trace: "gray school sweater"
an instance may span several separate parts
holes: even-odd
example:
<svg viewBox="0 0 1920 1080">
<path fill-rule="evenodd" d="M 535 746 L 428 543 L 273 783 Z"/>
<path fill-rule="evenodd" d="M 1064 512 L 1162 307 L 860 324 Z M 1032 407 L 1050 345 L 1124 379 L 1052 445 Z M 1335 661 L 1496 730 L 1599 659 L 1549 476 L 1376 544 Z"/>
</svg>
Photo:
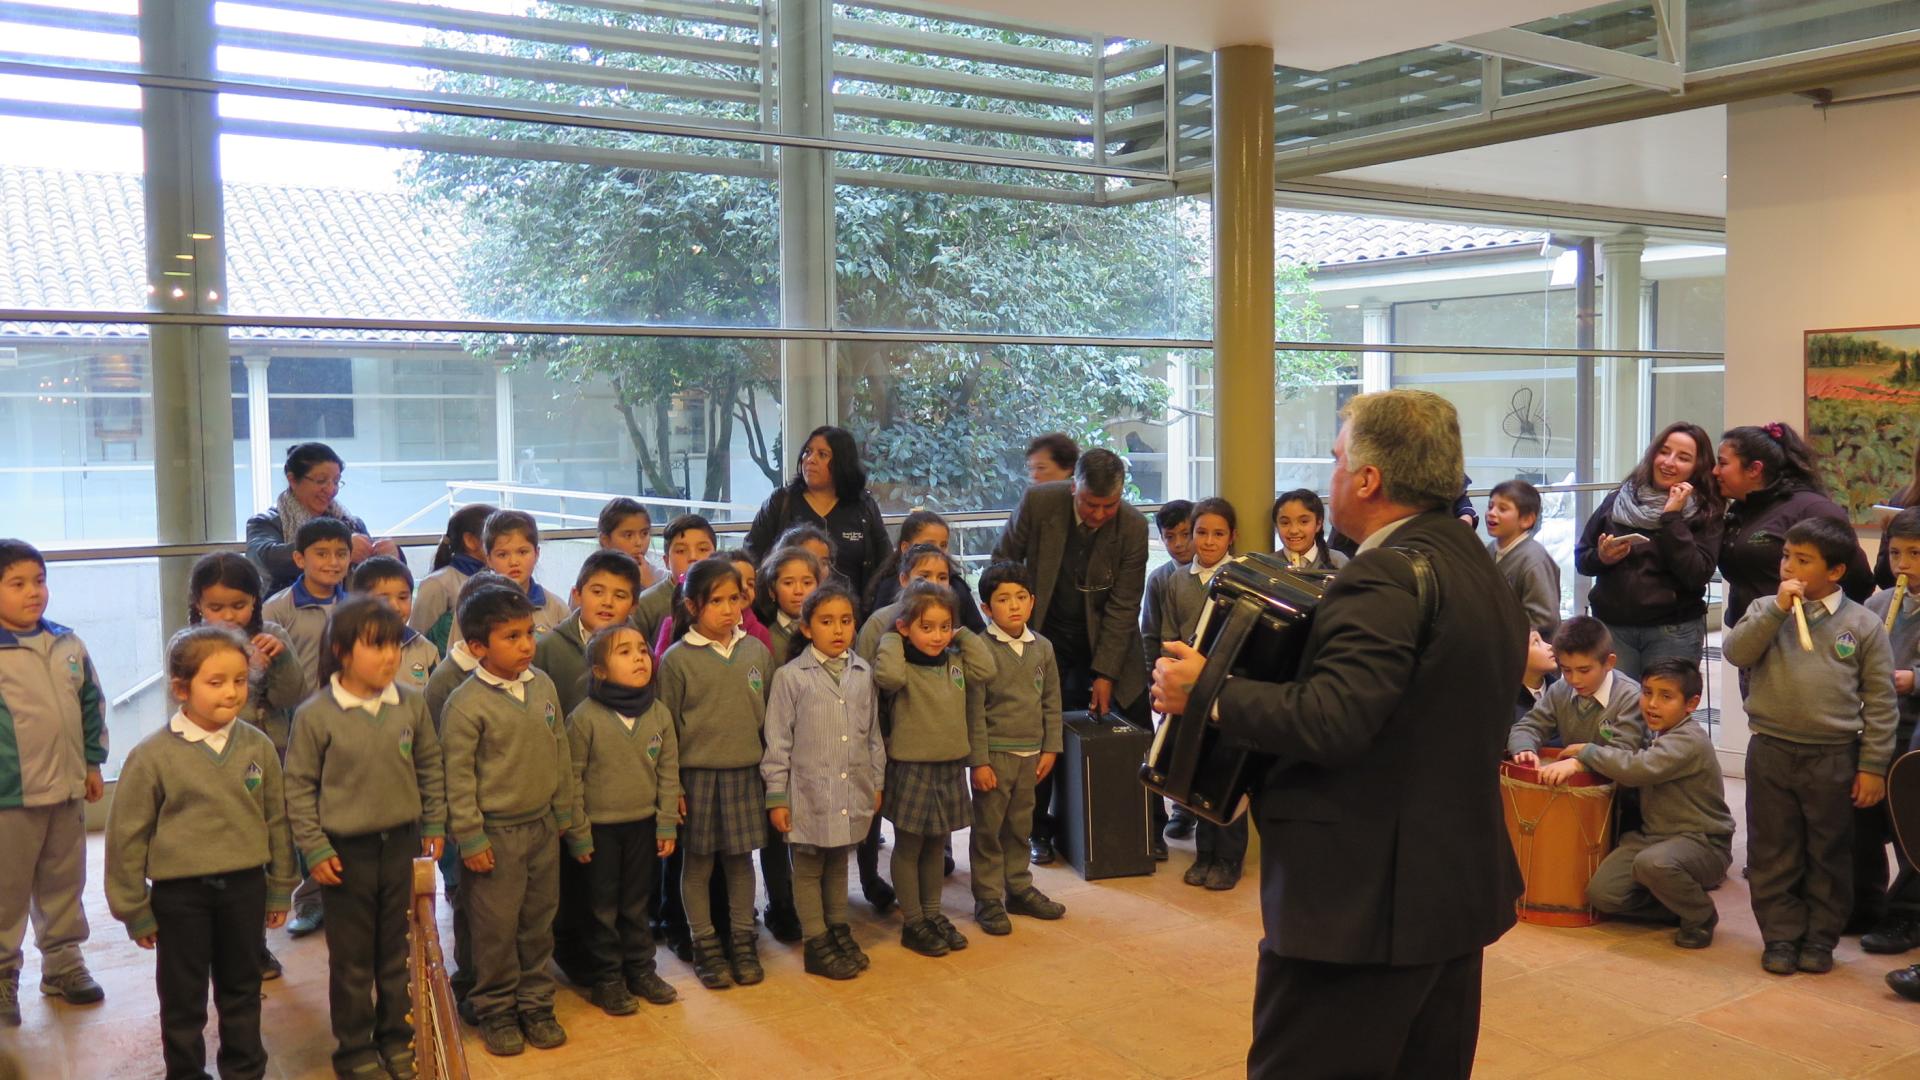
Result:
<svg viewBox="0 0 1920 1080">
<path fill-rule="evenodd" d="M 1012 646 L 994 636 L 991 629 L 980 637 L 992 655 L 995 673 L 985 681 L 983 710 L 989 752 L 1025 753 L 1035 751 L 1058 753 L 1062 751 L 1061 696 L 1058 670 L 1051 642 L 1036 632 L 1017 655 Z"/>
<path fill-rule="evenodd" d="M 891 760 L 940 763 L 964 759 L 971 767 L 989 763 L 988 739 L 984 713 L 984 688 L 995 672 L 994 656 L 976 635 L 962 629 L 948 648 L 943 663 L 935 665 L 910 664 L 906 659 L 903 639 L 895 630 L 882 634 L 873 663 L 875 686 L 891 699 L 892 728 L 886 745 Z"/>
<path fill-rule="evenodd" d="M 766 694 L 775 665 L 765 645 L 749 635 L 734 644 L 730 657 L 723 657 L 713 647 L 676 641 L 661 659 L 657 679 L 659 702 L 667 708 L 675 721 L 680 768 L 729 769 L 759 765 L 763 753 L 762 730 L 764 726 Z"/>
<path fill-rule="evenodd" d="M 401 648 L 401 663 L 396 679 L 398 684 L 420 693 L 424 693 L 441 659 L 440 648 L 428 637 L 408 627 L 404 632 Z"/>
<path fill-rule="evenodd" d="M 358 707 L 342 710 L 329 684 L 311 697 L 298 711 L 285 767 L 286 798 L 294 842 L 310 866 L 336 855 L 329 837 L 353 837 L 418 824 L 423 837 L 444 837 L 446 824 L 443 766 L 440 747 L 422 696 L 396 682 L 400 702 L 382 706 L 377 717 Z"/>
<path fill-rule="evenodd" d="M 1500 556 L 1498 540 L 1489 540 L 1488 551 L 1495 559 L 1497 568 L 1519 599 L 1526 613 L 1529 625 L 1550 642 L 1561 620 L 1561 578 L 1559 565 L 1545 548 L 1531 534 L 1517 542 L 1504 556 Z"/>
<path fill-rule="evenodd" d="M 1164 627 L 1173 575 L 1189 573 L 1187 565 L 1168 560 L 1148 574 L 1143 592 L 1140 623 L 1146 664 L 1150 674 L 1155 662 L 1161 657 L 1161 647 L 1166 640 Z"/>
<path fill-rule="evenodd" d="M 568 728 L 576 803 L 575 821 L 583 828 L 654 819 L 657 838 L 674 839 L 679 821 L 678 800 L 682 792 L 679 779 L 678 742 L 671 712 L 657 700 L 628 728 L 617 713 L 601 703 L 588 698 L 569 715 Z"/>
<path fill-rule="evenodd" d="M 449 648 L 448 654 L 434 669 L 423 694 L 437 731 L 444 731 L 443 717 L 445 703 L 454 691 L 470 677 L 479 662 L 466 650 L 464 642 L 456 638 Z"/>
<path fill-rule="evenodd" d="M 1843 598 L 1837 611 L 1825 616 L 1822 603 L 1805 603 L 1814 650 L 1802 650 L 1792 614 L 1780 609 L 1774 596 L 1757 597 L 1741 620 L 1725 633 L 1722 651 L 1726 661 L 1751 672 L 1746 708 L 1751 732 L 1802 744 L 1841 745 L 1859 741 L 1859 771 L 1885 775 L 1892 759 L 1898 716 L 1892 677 L 1894 660 L 1881 620 L 1859 603 Z"/>
<path fill-rule="evenodd" d="M 1701 835 L 1723 846 L 1730 844 L 1736 824 L 1725 801 L 1723 779 L 1711 738 L 1696 717 L 1690 717 L 1669 730 L 1654 734 L 1648 744 L 1640 749 L 1592 744 L 1580 751 L 1579 760 L 1592 771 L 1625 786 L 1639 789 L 1643 833 L 1652 836 Z"/>
<path fill-rule="evenodd" d="M 111 912 L 136 940 L 156 931 L 148 882 L 211 876 L 266 867 L 267 911 L 288 911 L 292 889 L 299 879 L 287 824 L 282 773 L 274 747 L 265 734 L 243 721 L 235 721 L 219 756 L 163 727 L 136 744 L 122 768 L 108 815 L 105 889 Z"/>
<path fill-rule="evenodd" d="M 262 606 L 263 619 L 280 624 L 286 631 L 293 644 L 309 687 L 321 686 L 320 663 L 326 641 L 332 606 L 345 596 L 341 593 L 317 599 L 305 593 L 305 579 L 303 574 L 293 584 L 268 598 Z M 296 601 L 295 590 L 301 590 L 302 599 Z"/>
<path fill-rule="evenodd" d="M 1894 753 L 1895 757 L 1910 747 L 1920 714 L 1920 595 L 1910 591 L 1903 603 L 1900 615 L 1889 638 L 1894 669 L 1913 671 L 1915 678 L 1915 693 L 1903 695 L 1897 694 L 1898 722 Z M 1882 590 L 1864 602 L 1864 606 L 1879 618 L 1884 629 L 1886 613 L 1892 602 L 1892 591 Z"/>
<path fill-rule="evenodd" d="M 441 746 L 445 765 L 449 828 L 463 858 L 491 849 L 485 828 L 523 824 L 551 814 L 557 828 L 568 833 L 568 846 L 576 856 L 585 846 L 572 821 L 573 802 L 571 756 L 564 720 L 552 682 L 536 669 L 532 680 L 524 684 L 526 702 L 476 676 L 468 679 L 448 697 L 442 717 Z"/>
<path fill-rule="evenodd" d="M 658 639 L 659 627 L 671 617 L 674 582 L 671 576 L 663 576 L 660 580 L 643 590 L 637 599 L 629 622 L 641 631 L 649 644 Z"/>
<path fill-rule="evenodd" d="M 283 758 L 289 743 L 293 714 L 310 692 L 309 682 L 290 635 L 277 623 L 263 620 L 262 631 L 276 638 L 286 647 L 270 662 L 264 671 L 249 670 L 249 699 L 238 716 L 268 735 Z"/>
<path fill-rule="evenodd" d="M 796 622 L 792 628 L 783 627 L 780 622 L 781 614 L 776 612 L 772 620 L 765 624 L 769 637 L 769 650 L 773 658 L 776 668 L 789 662 L 793 658 L 792 645 L 794 641 L 802 636 Z"/>
<path fill-rule="evenodd" d="M 1538 750 L 1557 735 L 1563 745 L 1598 743 L 1630 751 L 1639 749 L 1646 742 L 1646 731 L 1640 711 L 1640 688 L 1637 682 L 1616 670 L 1610 673 L 1609 697 L 1606 707 L 1595 712 L 1586 709 L 1565 679 L 1554 682 L 1520 721 L 1515 723 L 1509 733 L 1508 753 Z M 1594 699 L 1585 699 L 1590 707 Z"/>
<path fill-rule="evenodd" d="M 559 624 L 538 637 L 533 664 L 552 679 L 558 692 L 563 711 L 570 716 L 586 697 L 586 678 L 588 673 L 583 632 L 579 612 L 574 612 Z"/>
</svg>

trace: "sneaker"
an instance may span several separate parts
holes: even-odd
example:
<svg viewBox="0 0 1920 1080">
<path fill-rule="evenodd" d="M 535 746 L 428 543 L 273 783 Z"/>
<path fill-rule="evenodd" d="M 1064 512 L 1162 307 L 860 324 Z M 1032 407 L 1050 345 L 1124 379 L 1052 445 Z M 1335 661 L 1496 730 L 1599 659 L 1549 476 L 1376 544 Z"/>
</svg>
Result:
<svg viewBox="0 0 1920 1080">
<path fill-rule="evenodd" d="M 1778 975 L 1791 975 L 1797 971 L 1800 951 L 1799 946 L 1793 942 L 1773 942 L 1767 944 L 1764 950 L 1761 965 L 1768 973 Z"/>
<path fill-rule="evenodd" d="M 906 923 L 902 930 L 901 942 L 904 947 L 923 956 L 934 957 L 944 957 L 951 951 L 944 935 L 932 921 L 923 917 Z"/>
<path fill-rule="evenodd" d="M 594 986 L 590 994 L 590 1002 L 610 1016 L 624 1016 L 633 1014 L 638 1010 L 639 1002 L 620 979 L 607 979 L 599 982 Z"/>
<path fill-rule="evenodd" d="M 1012 933 L 1012 925 L 1005 907 L 999 900 L 982 900 L 975 903 L 974 919 L 984 932 L 994 936 L 1005 936 Z"/>
<path fill-rule="evenodd" d="M 59 997 L 69 1005 L 85 1005 L 101 1002 L 105 996 L 104 991 L 84 967 L 76 967 L 60 974 L 42 977 L 40 988 L 42 994 Z"/>
<path fill-rule="evenodd" d="M 677 990 L 654 971 L 647 971 L 627 975 L 626 986 L 629 992 L 656 1006 L 670 1004 L 678 1000 Z"/>
<path fill-rule="evenodd" d="M 855 961 L 840 950 L 829 932 L 805 941 L 803 964 L 805 973 L 842 981 L 856 977 L 860 970 Z"/>
<path fill-rule="evenodd" d="M 485 1018 L 480 1025 L 483 1045 L 487 1053 L 502 1057 L 519 1055 L 524 1051 L 525 1043 L 518 1020 L 509 1012 Z"/>
<path fill-rule="evenodd" d="M 733 987 L 733 976 L 720 943 L 717 937 L 709 937 L 693 943 L 692 948 L 694 971 L 702 986 L 710 990 L 723 990 Z"/>
<path fill-rule="evenodd" d="M 1065 906 L 1051 899 L 1035 887 L 1023 892 L 1009 896 L 1005 905 L 1008 913 L 1048 921 L 1060 919 L 1066 912 Z"/>
<path fill-rule="evenodd" d="M 285 924 L 287 934 L 295 939 L 311 935 L 322 928 L 324 919 L 322 907 L 314 905 L 309 907 L 295 911 Z"/>
<path fill-rule="evenodd" d="M 1206 889 L 1213 891 L 1229 891 L 1236 886 L 1242 875 L 1242 867 L 1240 863 L 1227 860 L 1215 860 L 1210 867 L 1204 885 Z"/>
<path fill-rule="evenodd" d="M 1834 964 L 1833 952 L 1831 948 L 1811 945 L 1801 945 L 1797 957 L 1797 970 L 1804 973 L 1823 974 L 1832 971 Z"/>
<path fill-rule="evenodd" d="M 13 979 L 0 979 L 0 1026 L 19 1027 L 22 1023 L 22 1017 L 19 1006 L 17 982 Z"/>
<path fill-rule="evenodd" d="M 1194 834 L 1197 820 L 1191 812 L 1183 807 L 1176 806 L 1170 814 L 1163 833 L 1167 839 L 1184 840 L 1191 838 Z"/>
<path fill-rule="evenodd" d="M 1189 886 L 1201 887 L 1205 885 L 1213 861 L 1209 858 L 1202 856 L 1196 859 L 1183 875 L 1182 881 Z"/>
<path fill-rule="evenodd" d="M 734 936 L 732 940 L 733 947 L 730 963 L 733 980 L 737 985 L 744 986 L 756 985 L 764 980 L 765 974 L 757 953 L 757 934 L 750 932 Z"/>
<path fill-rule="evenodd" d="M 776 941 L 789 944 L 801 941 L 804 935 L 797 913 L 791 906 L 781 907 L 769 905 L 764 914 L 764 921 L 767 928 Z"/>
<path fill-rule="evenodd" d="M 845 924 L 833 924 L 828 926 L 828 932 L 834 939 L 841 952 L 854 960 L 859 970 L 864 971 L 870 967 L 870 959 L 861 948 L 853 936 L 850 927 Z"/>
<path fill-rule="evenodd" d="M 538 1049 L 545 1050 L 557 1048 L 565 1044 L 568 1035 L 555 1018 L 551 1009 L 540 1009 L 518 1015 L 518 1025 L 527 1043 Z"/>
<path fill-rule="evenodd" d="M 1907 952 L 1920 944 L 1920 921 L 1893 915 L 1861 937 L 1861 945 L 1864 951 L 1875 954 L 1892 955 Z"/>
<path fill-rule="evenodd" d="M 263 982 L 277 980 L 283 976 L 283 965 L 263 942 L 260 951 L 259 961 L 260 967 L 260 977 Z"/>
<path fill-rule="evenodd" d="M 937 929 L 944 939 L 950 952 L 964 950 L 968 945 L 968 940 L 960 930 L 943 914 L 937 914 L 930 917 L 930 920 Z"/>
</svg>

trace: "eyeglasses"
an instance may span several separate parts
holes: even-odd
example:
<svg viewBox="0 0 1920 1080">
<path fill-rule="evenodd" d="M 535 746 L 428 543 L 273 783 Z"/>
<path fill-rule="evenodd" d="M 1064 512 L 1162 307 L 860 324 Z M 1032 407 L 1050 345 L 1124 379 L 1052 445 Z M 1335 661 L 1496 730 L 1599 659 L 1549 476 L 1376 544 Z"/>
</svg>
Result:
<svg viewBox="0 0 1920 1080">
<path fill-rule="evenodd" d="M 336 478 L 330 482 L 326 480 L 308 476 L 299 477 L 301 482 L 320 487 L 331 487 L 336 490 L 343 489 L 347 483 L 344 477 Z"/>
</svg>

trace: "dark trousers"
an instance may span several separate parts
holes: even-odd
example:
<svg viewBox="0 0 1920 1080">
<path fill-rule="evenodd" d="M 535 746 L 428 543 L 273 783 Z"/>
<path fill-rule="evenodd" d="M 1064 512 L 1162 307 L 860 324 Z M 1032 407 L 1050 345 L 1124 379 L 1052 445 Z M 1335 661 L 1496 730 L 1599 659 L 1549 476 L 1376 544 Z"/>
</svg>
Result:
<svg viewBox="0 0 1920 1080">
<path fill-rule="evenodd" d="M 1800 744 L 1756 733 L 1750 739 L 1747 761 L 1748 874 L 1752 906 L 1765 944 L 1792 943 L 1831 948 L 1837 943 L 1849 915 L 1852 899 L 1854 809 L 1849 792 L 1857 770 L 1857 744 L 1835 745 Z"/>
<path fill-rule="evenodd" d="M 1035 803 L 1032 834 L 1034 838 L 1045 838 L 1057 847 L 1067 842 L 1064 808 L 1055 806 L 1056 779 L 1061 771 L 1056 769 L 1034 786 Z M 1063 712 L 1083 711 L 1089 708 L 1093 678 L 1092 669 L 1084 667 L 1064 668 L 1060 672 Z M 1148 696 L 1143 693 L 1133 703 L 1112 702 L 1110 708 L 1142 730 L 1151 730 L 1151 712 Z M 1164 798 L 1149 795 L 1152 836 L 1159 837 L 1168 819 Z"/>
<path fill-rule="evenodd" d="M 467 914 L 475 980 L 467 999 L 478 1018 L 551 1011 L 555 984 L 546 969 L 552 955 L 552 927 L 558 903 L 558 833 L 551 815 L 521 824 L 486 828 L 495 862 L 492 872 L 463 874 L 459 891 Z"/>
<path fill-rule="evenodd" d="M 203 1032 L 206 1026 L 209 979 L 219 1022 L 218 1070 L 223 1080 L 256 1080 L 265 1074 L 268 1059 L 260 1034 L 259 928 L 266 916 L 265 870 L 258 868 L 207 877 L 153 882 L 151 904 L 156 923 L 156 979 L 166 1076 L 171 1080 L 207 1077 Z"/>
<path fill-rule="evenodd" d="M 759 850 L 758 856 L 763 884 L 768 897 L 768 914 L 781 913 L 790 919 L 796 919 L 792 863 L 785 836 L 774 829 L 769 821 L 767 829 L 766 842 Z"/>
<path fill-rule="evenodd" d="M 598 983 L 631 978 L 655 972 L 655 947 L 648 919 L 649 898 L 653 894 L 658 861 L 656 819 L 651 817 L 632 822 L 592 826 L 594 856 L 587 865 L 590 920 L 588 948 Z"/>
<path fill-rule="evenodd" d="M 1872 807 L 1854 810 L 1853 878 L 1854 888 L 1851 923 L 1867 929 L 1889 917 L 1920 919 L 1920 874 L 1896 840 L 1885 800 Z M 1889 843 L 1893 846 L 1897 872 L 1889 888 L 1886 850 Z"/>
<path fill-rule="evenodd" d="M 566 978 L 576 985 L 590 985 L 597 968 L 597 960 L 590 951 L 593 918 L 590 901 L 590 866 L 579 862 L 566 853 L 563 836 L 558 861 L 558 903 L 553 925 L 553 957 L 555 964 Z"/>
<path fill-rule="evenodd" d="M 1246 1063 L 1249 1080 L 1315 1080 L 1319 1078 L 1467 1078 L 1471 1074 L 1479 1030 L 1483 954 L 1479 950 L 1448 961 L 1415 966 L 1347 965 L 1284 958 L 1262 950 L 1257 971 L 1253 1038 Z"/>
<path fill-rule="evenodd" d="M 412 891 L 412 862 L 421 847 L 417 825 L 377 833 L 328 837 L 343 868 L 340 886 L 322 886 L 325 936 L 329 955 L 329 1000 L 332 1030 L 338 1045 L 332 1060 L 337 1073 L 408 1053 L 413 1032 L 407 1016 L 410 1008 L 408 914 Z"/>
<path fill-rule="evenodd" d="M 1243 863 L 1249 843 L 1249 815 L 1243 815 L 1230 825 L 1221 826 L 1202 819 L 1196 821 L 1195 835 L 1198 858 L 1227 862 L 1237 865 Z"/>
</svg>

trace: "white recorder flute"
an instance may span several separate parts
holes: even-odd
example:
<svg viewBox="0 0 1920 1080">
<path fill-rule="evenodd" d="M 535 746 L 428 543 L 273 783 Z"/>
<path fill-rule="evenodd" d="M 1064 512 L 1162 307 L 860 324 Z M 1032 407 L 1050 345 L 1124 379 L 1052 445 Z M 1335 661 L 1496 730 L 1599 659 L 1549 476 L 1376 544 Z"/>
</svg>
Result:
<svg viewBox="0 0 1920 1080">
<path fill-rule="evenodd" d="M 1793 600 L 1793 610 L 1800 643 L 1803 650 L 1809 652 L 1813 651 L 1813 645 L 1802 599 L 1796 595 Z"/>
</svg>

